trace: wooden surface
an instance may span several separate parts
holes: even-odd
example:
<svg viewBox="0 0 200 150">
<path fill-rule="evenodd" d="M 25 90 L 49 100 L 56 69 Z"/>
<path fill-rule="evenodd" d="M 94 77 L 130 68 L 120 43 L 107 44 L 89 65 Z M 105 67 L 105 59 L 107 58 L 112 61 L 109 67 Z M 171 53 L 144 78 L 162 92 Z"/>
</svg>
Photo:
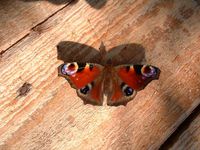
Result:
<svg viewBox="0 0 200 150">
<path fill-rule="evenodd" d="M 43 1 L 15 0 L 8 0 L 4 1 L 0 1 L 0 12 L 1 16 L 0 27 L 0 52 L 5 51 L 11 46 L 27 36 L 29 34 L 31 30 L 34 30 L 33 27 L 40 23 L 44 21 L 53 14 L 54 14 L 68 3 L 70 2 L 70 0 L 66 0 L 65 3 L 57 3 L 60 5 L 56 5 L 54 4 L 49 2 Z M 30 2 L 25 2 L 28 1 Z"/>
<path fill-rule="evenodd" d="M 63 4 L 59 5 L 48 1 L 17 1 L 7 6 L 0 6 L 0 12 L 8 13 L 6 19 L 1 15 L 0 25 L 1 29 L 0 35 L 1 39 L 0 49 L 1 53 L 0 64 L 0 149 L 102 149 L 158 149 L 172 134 L 176 129 L 191 113 L 200 103 L 200 33 L 200 2 L 196 0 L 176 0 L 172 1 L 148 0 L 124 0 L 107 1 L 102 7 L 102 2 L 98 3 L 87 0 L 80 0 L 73 5 Z M 118 107 L 83 105 L 82 100 L 76 96 L 75 90 L 71 88 L 65 79 L 58 77 L 57 67 L 63 62 L 55 46 L 62 41 L 71 41 L 85 44 L 93 47 L 97 50 L 89 48 L 80 48 L 79 44 L 65 43 L 72 49 L 64 49 L 65 59 L 91 60 L 96 57 L 99 47 L 102 41 L 108 50 L 114 47 L 110 52 L 110 56 L 121 62 L 134 62 L 133 50 L 127 51 L 121 45 L 128 44 L 139 45 L 144 55 L 142 61 L 159 67 L 161 71 L 160 79 L 149 84 L 143 91 L 139 92 L 134 100 L 128 103 L 126 107 L 122 106 Z M 40 4 L 42 8 L 50 7 L 42 13 L 36 6 Z M 34 16 L 41 15 L 35 19 L 21 11 L 30 13 Z M 15 27 L 9 27 L 11 21 Z M 14 3 L 21 3 L 20 7 Z M 4 12 L 6 8 L 10 10 Z M 26 84 L 30 84 L 26 89 Z"/>
<path fill-rule="evenodd" d="M 188 149 L 195 150 L 199 149 L 200 145 L 200 108 L 200 104 L 192 113 L 178 128 L 166 142 L 162 145 L 161 149 L 179 150 Z"/>
</svg>

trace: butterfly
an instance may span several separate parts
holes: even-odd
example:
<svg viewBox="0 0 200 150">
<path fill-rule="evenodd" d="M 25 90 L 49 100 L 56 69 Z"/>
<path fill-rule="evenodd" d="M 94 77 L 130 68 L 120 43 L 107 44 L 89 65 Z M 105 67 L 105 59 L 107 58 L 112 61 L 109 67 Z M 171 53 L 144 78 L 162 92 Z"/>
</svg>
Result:
<svg viewBox="0 0 200 150">
<path fill-rule="evenodd" d="M 107 97 L 107 105 L 114 106 L 125 105 L 131 100 L 135 97 L 136 93 L 146 87 L 148 83 L 159 78 L 160 71 L 157 67 L 150 65 L 141 65 L 127 64 L 115 66 L 108 64 L 104 66 L 96 63 L 68 62 L 59 66 L 58 71 L 59 69 L 59 75 L 67 79 L 71 86 L 71 87 L 75 88 L 79 97 L 82 98 L 85 104 L 89 103 L 95 105 L 102 105 L 103 103 L 104 95 L 108 96 Z"/>
</svg>

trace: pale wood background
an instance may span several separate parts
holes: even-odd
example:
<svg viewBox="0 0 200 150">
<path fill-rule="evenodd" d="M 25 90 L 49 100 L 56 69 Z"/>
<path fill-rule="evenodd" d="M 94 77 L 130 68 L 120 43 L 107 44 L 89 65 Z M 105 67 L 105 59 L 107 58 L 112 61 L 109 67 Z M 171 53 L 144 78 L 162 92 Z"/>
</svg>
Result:
<svg viewBox="0 0 200 150">
<path fill-rule="evenodd" d="M 35 0 L 9 0 L 0 2 L 0 105 L 0 149 L 74 149 L 148 149 L 158 149 L 190 114 L 200 103 L 200 7 L 200 0 L 171 0 L 167 1 L 157 0 L 116 0 L 100 1 L 80 0 L 75 2 L 65 1 L 58 3 L 53 1 Z M 107 50 L 117 46 L 117 50 L 110 52 L 112 57 L 117 58 L 123 54 L 123 49 L 118 45 L 133 43 L 142 46 L 145 62 L 159 67 L 161 71 L 160 79 L 149 84 L 143 91 L 139 92 L 135 99 L 128 103 L 127 107 L 121 106 L 117 107 L 84 105 L 81 99 L 77 95 L 64 78 L 58 77 L 57 67 L 64 61 L 59 60 L 56 45 L 62 41 L 71 41 L 85 44 L 93 47 L 98 50 L 102 40 Z M 76 48 L 76 53 L 70 49 L 66 52 L 68 56 L 79 58 L 85 57 L 89 60 L 95 57 L 96 52 Z M 199 130 L 200 122 L 198 116 L 193 123 L 184 133 L 194 128 L 195 139 L 189 140 L 182 136 L 181 143 L 194 143 L 194 140 L 199 138 Z M 26 90 L 20 89 L 25 83 L 30 83 L 31 87 L 25 95 L 19 93 Z M 174 145 L 175 149 L 180 145 L 177 141 Z M 132 51 L 124 56 L 132 56 Z M 199 141 L 195 146 L 199 149 Z"/>
</svg>

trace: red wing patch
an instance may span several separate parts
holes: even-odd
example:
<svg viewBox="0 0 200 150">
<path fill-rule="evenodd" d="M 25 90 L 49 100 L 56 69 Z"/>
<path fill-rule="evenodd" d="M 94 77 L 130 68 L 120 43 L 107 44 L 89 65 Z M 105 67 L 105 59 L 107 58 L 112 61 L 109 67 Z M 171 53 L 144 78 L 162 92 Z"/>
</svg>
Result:
<svg viewBox="0 0 200 150">
<path fill-rule="evenodd" d="M 67 63 L 69 64 L 64 64 L 61 68 L 61 73 L 69 78 L 71 83 L 78 89 L 79 89 L 90 83 L 96 79 L 100 74 L 101 72 L 101 68 L 95 65 L 87 63 L 86 64 L 76 63 Z"/>
<path fill-rule="evenodd" d="M 126 66 L 120 66 L 118 69 L 117 73 L 118 75 L 122 80 L 124 82 L 128 85 L 135 90 L 140 90 L 144 88 L 148 83 L 155 79 L 158 79 L 159 73 L 160 72 L 158 68 L 152 66 L 138 65 L 128 65 Z"/>
</svg>

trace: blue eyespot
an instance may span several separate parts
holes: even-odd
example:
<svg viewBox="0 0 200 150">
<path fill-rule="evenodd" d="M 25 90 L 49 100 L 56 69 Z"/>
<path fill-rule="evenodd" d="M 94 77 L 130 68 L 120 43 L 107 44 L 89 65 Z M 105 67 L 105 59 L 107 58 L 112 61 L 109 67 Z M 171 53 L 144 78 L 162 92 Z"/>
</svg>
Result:
<svg viewBox="0 0 200 150">
<path fill-rule="evenodd" d="M 66 75 L 67 74 L 66 71 L 67 66 L 68 65 L 64 64 L 61 69 L 62 74 Z"/>
<path fill-rule="evenodd" d="M 128 96 L 129 96 L 133 94 L 133 89 L 130 87 L 126 87 L 124 90 L 125 95 Z"/>
<path fill-rule="evenodd" d="M 124 83 L 122 83 L 121 86 L 121 88 L 123 92 L 125 95 L 125 96 L 129 96 L 133 95 L 134 91 L 133 89 L 126 84 Z"/>
</svg>

